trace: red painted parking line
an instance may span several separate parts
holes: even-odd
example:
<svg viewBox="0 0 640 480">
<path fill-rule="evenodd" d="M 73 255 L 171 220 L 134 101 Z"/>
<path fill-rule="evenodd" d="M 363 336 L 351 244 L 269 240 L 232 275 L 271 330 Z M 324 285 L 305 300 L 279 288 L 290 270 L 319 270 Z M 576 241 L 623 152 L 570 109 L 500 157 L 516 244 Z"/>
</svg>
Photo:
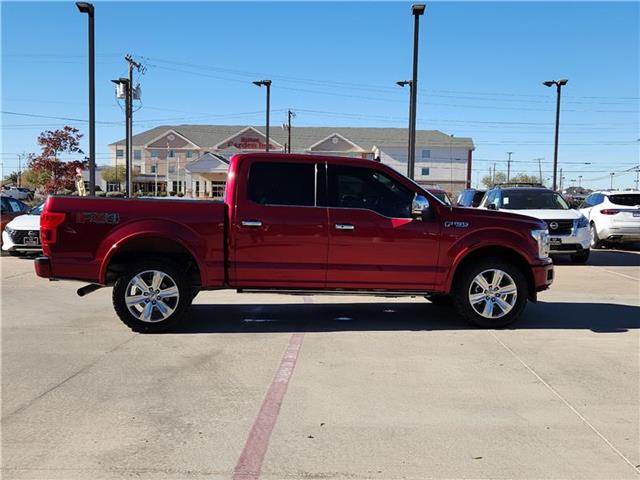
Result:
<svg viewBox="0 0 640 480">
<path fill-rule="evenodd" d="M 280 411 L 281 406 L 297 361 L 305 333 L 293 333 L 290 338 L 288 345 L 283 356 L 279 367 L 264 399 L 261 407 L 252 427 L 242 452 L 233 473 L 233 480 L 259 480 L 263 462 L 269 445 L 269 441 Z M 304 297 L 305 303 L 311 303 L 310 297 Z"/>
</svg>

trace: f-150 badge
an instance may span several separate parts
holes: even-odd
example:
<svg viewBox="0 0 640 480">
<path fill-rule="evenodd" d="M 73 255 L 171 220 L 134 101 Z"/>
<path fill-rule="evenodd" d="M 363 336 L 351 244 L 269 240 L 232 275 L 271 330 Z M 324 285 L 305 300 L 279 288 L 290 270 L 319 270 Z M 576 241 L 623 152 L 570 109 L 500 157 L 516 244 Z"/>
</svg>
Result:
<svg viewBox="0 0 640 480">
<path fill-rule="evenodd" d="M 120 219 L 118 213 L 95 212 L 82 212 L 77 215 L 77 222 L 80 223 L 108 224 L 115 224 L 119 223 Z"/>
<path fill-rule="evenodd" d="M 470 225 L 469 224 L 468 222 L 458 221 L 445 221 L 444 223 L 444 227 L 447 228 L 466 228 Z"/>
</svg>

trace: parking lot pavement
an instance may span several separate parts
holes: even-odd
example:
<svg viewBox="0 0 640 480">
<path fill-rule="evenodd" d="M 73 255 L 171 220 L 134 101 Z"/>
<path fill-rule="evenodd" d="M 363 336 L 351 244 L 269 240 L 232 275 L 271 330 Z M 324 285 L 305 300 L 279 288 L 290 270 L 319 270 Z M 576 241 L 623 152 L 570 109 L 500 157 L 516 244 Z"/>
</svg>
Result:
<svg viewBox="0 0 640 480">
<path fill-rule="evenodd" d="M 433 306 L 423 299 L 356 297 L 290 297 L 278 295 L 239 295 L 232 292 L 201 292 L 192 308 L 191 321 L 173 334 L 137 335 L 124 328 L 112 313 L 109 288 L 80 299 L 74 292 L 81 284 L 36 279 L 30 260 L 2 257 L 2 478 L 54 479 L 121 478 L 168 479 L 295 479 L 556 478 L 579 479 L 638 478 L 640 461 L 639 367 L 640 329 L 640 253 L 596 250 L 587 265 L 573 265 L 558 259 L 555 283 L 513 328 L 491 331 L 469 328 L 447 308 Z"/>
</svg>

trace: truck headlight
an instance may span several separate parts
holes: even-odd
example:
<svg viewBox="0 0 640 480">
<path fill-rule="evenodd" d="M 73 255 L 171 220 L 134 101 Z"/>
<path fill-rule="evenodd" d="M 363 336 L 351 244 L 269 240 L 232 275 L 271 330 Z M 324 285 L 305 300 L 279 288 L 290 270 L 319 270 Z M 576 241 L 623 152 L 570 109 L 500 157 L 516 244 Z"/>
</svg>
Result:
<svg viewBox="0 0 640 480">
<path fill-rule="evenodd" d="M 538 229 L 534 230 L 531 230 L 531 235 L 536 241 L 538 245 L 538 255 L 540 259 L 545 259 L 549 257 L 550 244 L 548 230 L 546 229 Z"/>
<path fill-rule="evenodd" d="M 575 221 L 575 227 L 576 229 L 580 228 L 584 228 L 588 226 L 588 220 L 583 214 L 580 218 Z"/>
</svg>

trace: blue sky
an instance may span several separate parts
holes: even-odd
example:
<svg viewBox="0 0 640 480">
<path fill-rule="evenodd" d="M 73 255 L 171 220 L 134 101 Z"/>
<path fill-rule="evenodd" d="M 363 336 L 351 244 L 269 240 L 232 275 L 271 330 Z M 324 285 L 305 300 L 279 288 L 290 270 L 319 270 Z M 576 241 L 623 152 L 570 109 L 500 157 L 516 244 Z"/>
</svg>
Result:
<svg viewBox="0 0 640 480">
<path fill-rule="evenodd" d="M 298 113 L 293 126 L 407 126 L 408 92 L 396 86 L 395 81 L 411 77 L 412 20 L 409 3 L 344 3 L 96 2 L 96 55 L 97 161 L 107 163 L 107 144 L 124 137 L 123 114 L 115 99 L 111 79 L 126 75 L 125 53 L 131 53 L 148 67 L 139 79 L 143 90 L 141 107 L 135 114 L 134 132 L 165 124 L 263 124 L 265 91 L 250 84 L 253 79 L 272 78 L 272 125 L 280 125 L 289 107 Z M 638 2 L 616 3 L 431 2 L 421 22 L 418 110 L 418 128 L 472 137 L 477 146 L 474 155 L 474 184 L 496 161 L 499 169 L 506 169 L 507 151 L 514 151 L 512 172 L 538 174 L 538 160 L 543 157 L 543 173 L 550 177 L 553 154 L 555 91 L 541 85 L 544 79 L 569 78 L 563 97 L 559 160 L 569 186 L 581 174 L 583 186 L 609 187 L 609 172 L 616 172 L 614 187 L 632 187 L 636 173 L 623 173 L 639 163 L 640 7 Z M 86 133 L 87 106 L 86 17 L 78 13 L 73 2 L 3 2 L 1 7 L 2 47 L 2 111 L 22 114 L 2 114 L 2 159 L 5 172 L 17 169 L 17 153 L 37 150 L 35 139 L 40 131 L 72 124 Z M 43 117 L 70 118 L 74 121 Z"/>
</svg>

